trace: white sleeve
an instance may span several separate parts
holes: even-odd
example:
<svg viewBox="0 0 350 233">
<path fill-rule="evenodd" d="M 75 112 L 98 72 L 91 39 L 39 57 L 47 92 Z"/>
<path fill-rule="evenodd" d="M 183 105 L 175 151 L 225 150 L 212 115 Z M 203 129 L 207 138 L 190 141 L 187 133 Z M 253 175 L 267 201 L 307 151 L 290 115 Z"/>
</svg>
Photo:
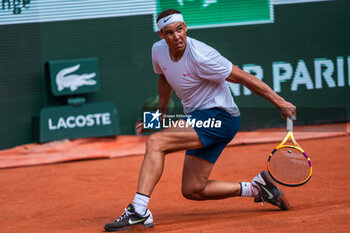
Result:
<svg viewBox="0 0 350 233">
<path fill-rule="evenodd" d="M 205 45 L 205 50 L 204 48 L 201 52 L 197 52 L 195 56 L 196 56 L 196 62 L 193 67 L 196 73 L 202 78 L 207 79 L 211 81 L 218 82 L 223 82 L 228 77 L 232 70 L 232 64 L 229 60 L 224 57 L 216 50 L 209 46 Z"/>
<path fill-rule="evenodd" d="M 156 48 L 153 44 L 152 51 L 152 61 L 154 72 L 157 74 L 161 74 L 163 73 L 159 65 L 156 55 Z"/>
</svg>

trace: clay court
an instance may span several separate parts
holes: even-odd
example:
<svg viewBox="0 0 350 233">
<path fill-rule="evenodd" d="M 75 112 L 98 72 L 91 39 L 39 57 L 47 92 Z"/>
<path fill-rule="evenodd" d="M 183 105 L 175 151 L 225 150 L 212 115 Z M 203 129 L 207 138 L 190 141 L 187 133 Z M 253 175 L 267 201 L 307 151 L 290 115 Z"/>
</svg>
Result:
<svg viewBox="0 0 350 233">
<path fill-rule="evenodd" d="M 205 151 L 217 149 L 212 144 L 223 145 L 232 129 L 233 116 L 241 115 L 241 130 L 226 147 L 214 167 L 209 179 L 233 182 L 251 182 L 256 175 L 267 169 L 267 157 L 281 142 L 286 135 L 285 118 L 295 116 L 294 137 L 312 161 L 312 174 L 310 181 L 298 187 L 279 186 L 292 206 L 288 212 L 268 203 L 255 203 L 253 198 L 238 197 L 221 200 L 194 201 L 183 198 L 181 189 L 185 150 L 166 155 L 163 175 L 152 193 L 148 207 L 153 214 L 154 228 L 132 227 L 129 232 L 175 233 L 269 233 L 273 232 L 310 233 L 350 232 L 350 0 L 121 0 L 117 1 L 99 0 L 56 1 L 44 0 L 3 0 L 0 7 L 0 180 L 0 233 L 94 233 L 105 232 L 104 226 L 119 217 L 134 199 L 149 132 L 139 135 L 141 128 L 135 129 L 141 122 L 154 133 L 162 127 L 183 128 L 176 120 L 182 118 L 193 127 L 210 129 L 200 130 L 215 139 Z M 290 164 L 302 164 L 291 150 L 297 148 L 289 147 L 286 151 L 293 162 L 274 167 L 288 176 L 295 170 Z M 275 189 L 267 187 L 266 198 L 281 198 Z M 124 218 L 123 224 L 149 223 L 141 219 L 133 220 Z M 197 191 L 196 180 L 189 180 L 188 191 Z M 249 183 L 242 195 L 256 195 Z M 136 207 L 146 206 L 149 199 L 143 196 L 139 204 L 135 201 Z M 153 168 L 151 161 L 145 170 L 148 176 Z M 145 187 L 150 188 L 148 177 L 143 175 Z M 210 117 L 194 117 L 208 111 Z M 209 166 L 201 166 L 203 174 Z"/>
<path fill-rule="evenodd" d="M 298 188 L 282 187 L 292 206 L 291 211 L 283 212 L 265 202 L 263 206 L 249 198 L 233 198 L 217 201 L 209 201 L 197 202 L 184 199 L 181 194 L 181 177 L 184 151 L 167 155 L 163 176 L 151 197 L 150 208 L 156 221 L 154 229 L 135 228 L 130 231 L 155 232 L 349 232 L 350 206 L 349 188 L 350 170 L 349 150 L 350 139 L 349 135 L 329 138 L 305 140 L 299 141 L 304 150 L 310 154 L 313 163 L 314 173 L 309 183 Z M 113 220 L 121 214 L 134 195 L 137 183 L 137 176 L 142 160 L 142 154 L 111 159 L 96 159 L 37 166 L 0 169 L 0 200 L 1 204 L 0 221 L 0 232 L 104 232 L 103 225 Z M 225 149 L 218 161 L 211 175 L 211 179 L 220 179 L 228 181 L 249 181 L 261 170 L 265 169 L 267 154 L 277 145 L 273 143 L 231 146 Z"/>
</svg>

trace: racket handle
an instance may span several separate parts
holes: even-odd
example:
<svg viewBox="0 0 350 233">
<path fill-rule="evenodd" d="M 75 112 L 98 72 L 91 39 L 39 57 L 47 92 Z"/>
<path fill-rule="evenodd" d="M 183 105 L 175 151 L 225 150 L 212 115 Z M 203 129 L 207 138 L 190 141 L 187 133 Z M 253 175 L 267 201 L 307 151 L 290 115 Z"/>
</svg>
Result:
<svg viewBox="0 0 350 233">
<path fill-rule="evenodd" d="M 291 120 L 295 117 L 294 116 L 291 118 L 288 117 L 287 120 L 287 132 L 293 132 L 293 120 Z"/>
</svg>

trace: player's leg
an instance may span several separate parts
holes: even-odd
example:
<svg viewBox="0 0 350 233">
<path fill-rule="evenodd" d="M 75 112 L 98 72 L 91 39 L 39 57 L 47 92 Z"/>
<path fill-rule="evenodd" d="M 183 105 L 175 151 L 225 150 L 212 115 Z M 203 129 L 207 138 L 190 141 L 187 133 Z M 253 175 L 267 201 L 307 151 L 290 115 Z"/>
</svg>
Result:
<svg viewBox="0 0 350 233">
<path fill-rule="evenodd" d="M 146 146 L 146 151 L 139 176 L 139 179 L 137 191 L 139 193 L 150 196 L 156 184 L 160 178 L 162 174 L 164 165 L 165 155 L 171 152 L 188 149 L 193 149 L 202 147 L 203 145 L 200 139 L 192 127 L 184 128 L 175 127 L 163 130 L 151 135 L 147 141 Z M 183 121 L 182 119 L 178 121 Z"/>
<path fill-rule="evenodd" d="M 259 174 L 250 182 L 242 182 L 238 183 L 215 180 L 208 180 L 210 174 L 214 164 L 195 155 L 187 155 L 184 163 L 182 185 L 182 193 L 185 198 L 193 200 L 207 200 L 220 199 L 237 196 L 250 197 L 254 197 L 258 201 L 265 201 L 277 206 L 282 210 L 290 210 L 290 205 L 283 193 L 276 185 L 266 171 L 264 171 Z"/>
<path fill-rule="evenodd" d="M 217 180 L 208 180 L 210 174 L 215 163 L 212 163 L 199 157 L 192 155 L 187 155 L 184 162 L 182 184 L 182 193 L 185 198 L 193 200 L 221 199 L 230 197 L 239 196 L 241 191 L 241 187 L 240 183 L 236 183 Z"/>
<path fill-rule="evenodd" d="M 220 128 L 195 128 L 196 132 L 203 143 L 204 147 L 199 149 L 189 150 L 186 152 L 187 156 L 184 165 L 182 191 L 186 198 L 196 200 L 219 199 L 236 196 L 250 197 L 254 197 L 278 206 L 282 209 L 288 209 L 289 204 L 285 199 L 283 194 L 268 176 L 263 172 L 254 178 L 252 182 L 244 182 L 236 183 L 214 180 L 208 180 L 212 168 L 222 151 L 232 139 L 238 130 L 240 121 L 239 117 L 233 117 L 221 110 L 215 109 L 204 111 L 196 112 L 192 115 L 197 118 L 204 119 L 215 113 L 215 118 L 220 120 L 222 123 Z"/>
<path fill-rule="evenodd" d="M 140 173 L 138 187 L 133 203 L 128 206 L 120 217 L 113 222 L 105 225 L 105 231 L 113 231 L 126 230 L 131 226 L 137 224 L 146 227 L 153 227 L 153 218 L 151 213 L 147 208 L 150 196 L 154 188 L 161 176 L 163 171 L 165 155 L 171 152 L 187 149 L 193 149 L 202 147 L 203 145 L 193 128 L 189 127 L 190 128 L 169 128 L 158 132 L 151 135 L 147 141 L 146 147 L 146 151 Z"/>
<path fill-rule="evenodd" d="M 186 198 L 195 200 L 220 199 L 240 195 L 241 190 L 240 183 L 236 183 L 216 180 L 208 180 L 211 170 L 222 151 L 235 135 L 239 129 L 240 121 L 240 117 L 234 117 L 222 109 L 215 108 L 203 111 L 199 111 L 192 113 L 192 117 L 195 119 L 205 120 L 209 118 L 214 118 L 221 122 L 220 127 L 199 128 L 195 127 L 196 132 L 203 143 L 204 147 L 199 149 L 187 150 L 184 164 L 183 173 L 182 190 L 183 194 Z"/>
</svg>

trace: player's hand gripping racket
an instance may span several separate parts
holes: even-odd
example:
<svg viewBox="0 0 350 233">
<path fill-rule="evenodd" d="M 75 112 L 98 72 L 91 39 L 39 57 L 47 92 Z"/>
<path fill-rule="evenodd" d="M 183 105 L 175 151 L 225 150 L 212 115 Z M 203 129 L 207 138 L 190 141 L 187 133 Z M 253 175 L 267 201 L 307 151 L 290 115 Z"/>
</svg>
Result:
<svg viewBox="0 0 350 233">
<path fill-rule="evenodd" d="M 268 157 L 267 166 L 268 171 L 272 178 L 277 182 L 283 185 L 290 186 L 299 186 L 304 184 L 310 180 L 312 173 L 312 168 L 311 161 L 309 157 L 297 143 L 294 138 L 293 133 L 293 122 L 291 118 L 287 118 L 287 134 L 284 139 L 272 152 Z M 286 144 L 289 138 L 292 144 Z"/>
</svg>

